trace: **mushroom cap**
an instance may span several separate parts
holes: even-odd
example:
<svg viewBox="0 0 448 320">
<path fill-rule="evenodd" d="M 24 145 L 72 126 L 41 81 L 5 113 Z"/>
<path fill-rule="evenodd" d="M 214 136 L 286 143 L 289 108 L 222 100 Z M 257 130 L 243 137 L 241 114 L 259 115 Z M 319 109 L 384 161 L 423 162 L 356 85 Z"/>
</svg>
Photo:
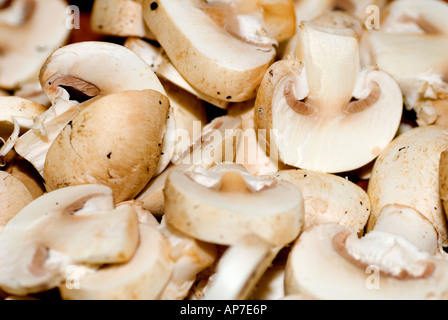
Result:
<svg viewBox="0 0 448 320">
<path fill-rule="evenodd" d="M 162 142 L 165 131 L 169 107 L 169 102 L 164 94 L 151 90 L 125 92 L 109 95 L 99 99 L 81 112 L 76 118 L 67 125 L 49 149 L 46 160 L 44 174 L 47 190 L 51 191 L 68 186 L 87 184 L 103 184 L 111 187 L 114 191 L 114 198 L 117 203 L 134 198 L 146 185 L 152 177 L 159 160 L 162 149 Z"/>
<path fill-rule="evenodd" d="M 228 245 L 234 244 L 245 235 L 254 234 L 274 245 L 285 245 L 293 241 L 299 235 L 303 225 L 303 198 L 299 189 L 287 182 L 278 182 L 271 179 L 263 179 L 251 176 L 240 169 L 230 168 L 223 166 L 216 166 L 209 172 L 202 170 L 194 172 L 186 172 L 173 171 L 167 179 L 164 192 L 165 196 L 165 215 L 168 224 L 185 233 L 200 240 L 217 244 Z"/>
<path fill-rule="evenodd" d="M 361 233 L 363 232 L 369 218 L 371 209 L 370 200 L 366 192 L 361 188 L 347 179 L 334 175 L 321 173 L 307 170 L 284 170 L 275 174 L 276 178 L 293 184 L 301 190 L 304 198 L 305 212 L 305 224 L 304 229 L 316 225 L 330 223 L 337 223 L 351 227 Z"/>
<path fill-rule="evenodd" d="M 372 212 L 367 227 L 367 231 L 373 230 L 382 209 L 387 205 L 393 204 L 411 207 L 421 213 L 432 222 L 439 235 L 439 244 L 444 245 L 448 244 L 448 235 L 446 219 L 439 194 L 439 165 L 441 153 L 448 148 L 448 128 L 440 126 L 428 126 L 413 129 L 396 138 L 382 153 L 376 161 L 368 187 L 368 194 L 371 200 Z"/>
<path fill-rule="evenodd" d="M 24 83 L 37 77 L 40 69 L 46 58 L 50 55 L 52 51 L 63 45 L 67 40 L 71 31 L 66 25 L 67 17 L 66 9 L 68 5 L 65 0 L 14 0 L 12 3 L 21 6 L 20 10 L 10 13 L 15 14 L 22 18 L 14 24 L 6 23 L 0 23 L 0 46 L 2 54 L 0 57 L 0 87 L 7 89 L 14 89 Z"/>
<path fill-rule="evenodd" d="M 305 231 L 293 247 L 288 260 L 285 277 L 286 295 L 303 294 L 317 299 L 330 300 L 398 300 L 445 299 L 448 290 L 447 273 L 447 262 L 433 258 L 430 254 L 421 251 L 402 238 L 385 233 L 371 234 L 359 240 L 356 231 L 348 227 L 336 224 L 327 224 L 313 227 Z"/>
<path fill-rule="evenodd" d="M 195 88 L 209 96 L 224 101 L 235 102 L 247 100 L 253 98 L 265 71 L 275 57 L 275 48 L 262 48 L 245 42 L 232 36 L 217 24 L 205 11 L 201 9 L 195 1 L 189 0 L 159 0 L 155 2 L 151 0 L 144 0 L 143 5 L 144 18 L 147 24 L 165 50 L 168 56 L 183 77 Z"/>
<path fill-rule="evenodd" d="M 62 298 L 69 300 L 153 300 L 157 299 L 169 280 L 171 276 L 174 264 L 170 257 L 170 253 L 171 249 L 170 244 L 160 231 L 155 228 L 148 225 L 139 224 L 140 243 L 134 255 L 130 261 L 124 264 L 116 265 L 108 265 L 97 271 L 86 275 L 80 278 L 79 289 L 70 290 L 66 285 L 61 285 L 59 288 Z"/>
<path fill-rule="evenodd" d="M 255 117 L 258 129 L 265 129 L 267 140 L 272 152 L 278 152 L 281 161 L 288 165 L 304 169 L 330 173 L 337 173 L 355 170 L 373 161 L 396 135 L 401 121 L 403 110 L 403 102 L 401 90 L 395 80 L 385 72 L 372 68 L 360 69 L 359 44 L 355 32 L 351 29 L 327 28 L 303 22 L 299 30 L 300 45 L 297 59 L 282 60 L 271 66 L 262 82 L 257 96 Z"/>
<path fill-rule="evenodd" d="M 8 173 L 0 170 L 0 226 L 5 226 L 11 218 L 12 218 L 19 212 L 28 204 L 33 201 L 33 198 L 28 190 L 22 182 Z"/>
</svg>

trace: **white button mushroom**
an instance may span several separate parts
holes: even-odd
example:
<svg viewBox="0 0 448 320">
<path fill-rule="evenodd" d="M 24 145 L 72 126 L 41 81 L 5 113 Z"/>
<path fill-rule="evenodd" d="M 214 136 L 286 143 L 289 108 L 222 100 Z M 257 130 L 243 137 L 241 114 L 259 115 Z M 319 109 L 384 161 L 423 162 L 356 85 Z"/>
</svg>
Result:
<svg viewBox="0 0 448 320">
<path fill-rule="evenodd" d="M 12 218 L 33 200 L 32 196 L 26 187 L 17 179 L 11 175 L 5 172 L 0 171 L 0 228 L 6 225 L 8 221 Z"/>
<path fill-rule="evenodd" d="M 375 159 L 394 137 L 400 125 L 403 109 L 402 95 L 399 87 L 393 78 L 384 72 L 373 68 L 361 69 L 359 55 L 359 44 L 355 32 L 351 29 L 321 27 L 308 22 L 303 22 L 300 27 L 298 36 L 300 41 L 298 58 L 279 61 L 273 65 L 266 74 L 257 96 L 255 116 L 258 129 L 265 129 L 265 135 L 272 152 L 278 151 L 280 159 L 286 164 L 304 169 L 332 173 L 346 172 L 360 168 Z"/>
</svg>

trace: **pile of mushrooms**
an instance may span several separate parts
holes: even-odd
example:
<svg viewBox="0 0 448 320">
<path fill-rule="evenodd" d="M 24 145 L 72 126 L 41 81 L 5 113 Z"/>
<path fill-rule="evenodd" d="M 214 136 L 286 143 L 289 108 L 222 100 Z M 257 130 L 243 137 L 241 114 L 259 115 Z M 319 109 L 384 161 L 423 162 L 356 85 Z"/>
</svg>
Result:
<svg viewBox="0 0 448 320">
<path fill-rule="evenodd" d="M 0 299 L 41 299 L 49 292 L 59 300 L 293 300 L 448 299 L 448 62 L 445 52 L 448 47 L 448 3 L 441 0 L 95 0 L 79 31 L 69 22 L 76 1 L 54 0 L 0 0 Z M 80 31 L 87 35 L 84 41 L 75 40 Z"/>
</svg>

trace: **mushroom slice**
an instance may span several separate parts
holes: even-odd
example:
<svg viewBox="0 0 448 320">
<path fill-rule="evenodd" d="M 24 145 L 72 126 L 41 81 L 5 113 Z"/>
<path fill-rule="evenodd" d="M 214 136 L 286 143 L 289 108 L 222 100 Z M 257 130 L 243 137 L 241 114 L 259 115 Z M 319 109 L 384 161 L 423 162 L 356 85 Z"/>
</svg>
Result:
<svg viewBox="0 0 448 320">
<path fill-rule="evenodd" d="M 130 261 L 124 264 L 116 265 L 109 265 L 102 268 L 93 273 L 87 274 L 80 278 L 79 289 L 69 289 L 65 284 L 59 287 L 62 298 L 68 300 L 153 300 L 157 299 L 168 282 L 172 273 L 174 264 L 169 255 L 171 250 L 170 244 L 160 231 L 155 228 L 148 225 L 140 224 L 139 228 L 140 238 L 140 243 L 134 255 Z"/>
<path fill-rule="evenodd" d="M 448 235 L 446 219 L 439 194 L 439 164 L 441 155 L 448 147 L 448 128 L 439 126 L 429 126 L 412 129 L 396 139 L 387 147 L 376 161 L 368 187 L 368 193 L 371 200 L 372 212 L 367 227 L 368 232 L 374 229 L 381 211 L 386 205 L 392 204 L 408 206 L 418 211 L 431 221 L 438 232 L 440 245 L 444 246 L 448 245 Z"/>
<path fill-rule="evenodd" d="M 258 282 L 270 265 L 279 251 L 279 248 L 275 248 L 270 244 L 257 236 L 253 235 L 248 235 L 243 237 L 228 249 L 220 259 L 217 268 L 217 272 L 208 289 L 203 299 L 206 300 L 245 300 L 249 298 L 255 287 Z"/>
<path fill-rule="evenodd" d="M 255 117 L 258 129 L 264 129 L 265 137 L 269 145 L 278 150 L 280 159 L 286 164 L 299 168 L 330 173 L 337 173 L 355 170 L 373 161 L 396 135 L 400 124 L 403 110 L 402 92 L 393 78 L 384 72 L 372 68 L 360 69 L 359 45 L 355 32 L 350 29 L 329 28 L 317 26 L 304 21 L 300 26 L 298 35 L 300 42 L 297 60 L 283 60 L 273 65 L 266 74 L 257 96 Z"/>
<path fill-rule="evenodd" d="M 382 30 L 387 33 L 409 33 L 432 34 L 442 33 L 448 36 L 448 22 L 445 20 L 448 13 L 448 6 L 444 1 L 434 0 L 427 0 L 423 1 L 415 0 L 401 0 L 391 2 L 386 8 L 385 13 L 382 18 Z"/>
<path fill-rule="evenodd" d="M 428 253 L 420 251 L 404 239 L 390 234 L 379 232 L 372 232 L 363 238 L 359 239 L 355 230 L 335 223 L 313 227 L 305 231 L 293 247 L 288 261 L 285 278 L 286 290 L 286 295 L 303 294 L 317 299 L 330 300 L 401 300 L 441 299 L 445 298 L 448 291 L 448 285 L 447 262 L 433 257 Z"/>
<path fill-rule="evenodd" d="M 303 225 L 303 199 L 300 190 L 288 182 L 280 182 L 270 178 L 260 178 L 252 176 L 240 168 L 229 167 L 225 165 L 218 165 L 209 171 L 199 168 L 192 172 L 185 172 L 173 171 L 167 179 L 164 192 L 165 198 L 165 215 L 167 223 L 179 230 L 197 239 L 207 242 L 224 245 L 234 244 L 245 235 L 254 234 L 276 246 L 286 245 L 294 240 L 299 235 Z"/>
<path fill-rule="evenodd" d="M 113 205 L 112 191 L 107 187 L 96 185 L 87 185 L 73 188 L 68 188 L 47 194 L 32 202 L 11 219 L 0 234 L 0 287 L 8 293 L 22 295 L 39 292 L 56 287 L 64 279 L 66 268 L 72 264 L 96 264 L 119 263 L 127 262 L 135 252 L 139 241 L 137 217 L 134 210 L 129 207 L 109 210 Z"/>
<path fill-rule="evenodd" d="M 30 130 L 20 137 L 15 144 L 15 149 L 17 153 L 32 164 L 43 178 L 44 172 L 45 160 L 49 149 L 55 140 L 67 124 L 71 121 L 83 110 L 99 98 L 94 98 L 76 106 L 76 108 L 72 108 L 50 120 L 45 123 L 45 134 L 41 134 L 40 130 Z"/>
<path fill-rule="evenodd" d="M 303 21 L 310 21 L 324 14 L 330 12 L 334 5 L 334 0 L 294 0 L 294 5 L 297 21 L 299 24 Z"/>
<path fill-rule="evenodd" d="M 33 166 L 26 160 L 18 156 L 15 156 L 10 163 L 9 162 L 4 170 L 24 184 L 30 193 L 33 199 L 37 199 L 45 193 L 45 189 L 42 178 Z"/>
<path fill-rule="evenodd" d="M 416 111 L 418 125 L 427 125 L 438 123 L 439 119 L 445 114 L 444 110 L 439 108 L 439 103 L 447 101 L 448 91 L 448 84 L 444 80 L 448 74 L 448 60 L 444 53 L 448 48 L 448 37 L 439 35 L 409 34 L 375 32 L 369 34 L 363 41 L 370 52 L 370 56 L 365 63 L 378 65 L 382 69 L 391 74 L 400 85 L 404 96 L 404 101 L 407 109 Z M 399 53 L 406 53 L 405 55 Z"/>
<path fill-rule="evenodd" d="M 264 73 L 275 57 L 276 52 L 272 45 L 272 41 L 266 38 L 262 31 L 258 17 L 252 15 L 251 9 L 247 15 L 234 15 L 232 11 L 236 4 L 228 1 L 212 1 L 207 2 L 195 0 L 145 0 L 143 4 L 144 17 L 147 24 L 165 50 L 168 56 L 181 75 L 195 88 L 209 96 L 221 100 L 231 102 L 245 101 L 254 97 Z M 230 28 L 240 28 L 245 34 L 235 37 L 222 27 L 227 21 L 221 20 L 221 25 L 214 20 L 224 19 L 228 14 L 230 18 L 235 18 L 238 22 L 229 24 Z M 243 7 L 247 6 L 252 8 L 251 1 L 244 1 Z"/>
<path fill-rule="evenodd" d="M 371 209 L 370 200 L 366 192 L 361 188 L 348 180 L 338 176 L 305 170 L 287 170 L 276 173 L 275 177 L 280 180 L 289 182 L 293 184 L 301 190 L 304 198 L 305 208 L 305 223 L 304 230 L 315 225 L 330 223 L 339 223 L 353 228 L 359 233 L 363 233 L 365 227 L 369 218 Z"/>
<path fill-rule="evenodd" d="M 41 120 L 44 124 L 48 121 L 72 108 L 73 95 L 82 101 L 99 95 L 103 96 L 115 93 L 129 91 L 154 90 L 166 96 L 164 88 L 157 77 L 151 69 L 143 60 L 130 50 L 120 45 L 100 42 L 82 42 L 63 47 L 55 51 L 47 60 L 41 71 L 40 80 L 43 89 L 53 105 L 52 110 L 45 114 Z M 166 122 L 166 131 L 162 145 L 163 149 L 159 162 L 155 170 L 156 174 L 162 172 L 169 164 L 174 152 L 175 144 L 173 137 L 175 130 L 175 121 L 173 116 L 168 116 Z M 97 67 L 101 65 L 101 71 Z"/>
<path fill-rule="evenodd" d="M 432 223 L 418 211 L 410 207 L 399 205 L 387 205 L 381 210 L 380 215 L 373 231 L 378 231 L 393 234 L 404 238 L 422 251 L 432 254 L 436 254 L 438 247 L 438 234 Z"/>
<path fill-rule="evenodd" d="M 5 226 L 9 220 L 13 217 L 24 208 L 28 204 L 33 201 L 31 194 L 22 182 L 8 173 L 0 171 L 0 227 Z"/>
<path fill-rule="evenodd" d="M 170 280 L 160 296 L 160 300 L 182 300 L 186 298 L 191 288 L 195 282 L 198 274 L 213 264 L 217 257 L 217 251 L 216 246 L 203 242 L 197 240 L 188 236 L 168 225 L 162 220 L 159 230 L 167 237 L 171 244 L 170 256 L 174 262 L 174 268 Z"/>
<path fill-rule="evenodd" d="M 0 87 L 7 89 L 14 89 L 27 82 L 36 78 L 42 65 L 53 50 L 64 44 L 68 38 L 71 30 L 66 25 L 67 16 L 66 12 L 67 4 L 64 0 L 13 0 L 11 8 L 2 10 L 8 10 L 8 14 L 4 14 L 0 22 L 0 50 L 2 54 L 0 57 Z M 9 10 L 13 7 L 18 10 Z"/>
<path fill-rule="evenodd" d="M 149 90 L 129 91 L 105 96 L 92 103 L 89 107 L 80 112 L 64 129 L 49 149 L 45 162 L 44 175 L 47 191 L 51 191 L 68 186 L 87 184 L 101 184 L 109 186 L 114 190 L 114 198 L 117 203 L 132 199 L 139 194 L 151 179 L 159 162 L 169 108 L 169 102 L 166 96 L 157 91 Z"/>
<path fill-rule="evenodd" d="M 95 0 L 93 5 L 91 19 L 91 27 L 92 31 L 97 33 L 121 37 L 126 37 L 133 36 L 143 38 L 154 39 L 154 35 L 149 31 L 143 19 L 142 0 Z"/>
</svg>

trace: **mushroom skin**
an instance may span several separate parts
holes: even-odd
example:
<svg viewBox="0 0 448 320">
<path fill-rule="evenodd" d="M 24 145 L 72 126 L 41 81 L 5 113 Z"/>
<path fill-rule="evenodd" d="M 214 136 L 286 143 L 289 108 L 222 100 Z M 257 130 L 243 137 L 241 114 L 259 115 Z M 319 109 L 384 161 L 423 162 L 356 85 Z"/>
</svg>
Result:
<svg viewBox="0 0 448 320">
<path fill-rule="evenodd" d="M 435 227 L 439 236 L 439 244 L 445 247 L 448 243 L 447 223 L 439 193 L 439 170 L 441 154 L 448 148 L 448 128 L 443 126 L 432 126 L 414 128 L 395 139 L 381 154 L 376 161 L 374 167 L 367 191 L 371 200 L 372 212 L 367 227 L 367 232 L 374 229 L 382 209 L 387 205 L 403 205 L 413 208 L 425 216 Z"/>
<path fill-rule="evenodd" d="M 97 100 L 85 109 L 72 121 L 67 125 L 49 149 L 45 163 L 44 176 L 47 192 L 65 187 L 86 184 L 103 184 L 111 187 L 114 191 L 114 199 L 118 203 L 132 199 L 143 189 L 152 177 L 159 162 L 169 109 L 169 102 L 166 96 L 158 92 L 150 90 L 124 92 L 107 96 Z"/>
<path fill-rule="evenodd" d="M 11 218 L 12 218 L 19 212 L 27 205 L 33 201 L 33 197 L 29 191 L 22 182 L 8 173 L 0 170 L 0 227 L 6 225 Z"/>
</svg>

